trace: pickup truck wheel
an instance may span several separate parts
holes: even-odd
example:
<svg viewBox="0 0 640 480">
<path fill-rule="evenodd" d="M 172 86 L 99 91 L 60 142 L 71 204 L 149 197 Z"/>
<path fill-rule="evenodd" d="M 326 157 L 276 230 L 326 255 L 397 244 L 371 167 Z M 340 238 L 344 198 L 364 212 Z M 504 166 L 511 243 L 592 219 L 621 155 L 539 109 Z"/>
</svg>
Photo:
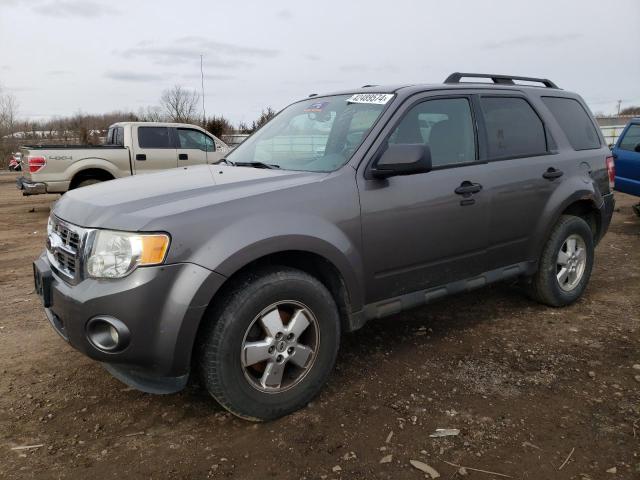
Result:
<svg viewBox="0 0 640 480">
<path fill-rule="evenodd" d="M 84 187 L 98 183 L 102 182 L 102 180 L 95 178 L 90 178 L 82 181 L 77 184 L 75 188 L 79 188 Z"/>
<path fill-rule="evenodd" d="M 322 388 L 334 366 L 340 342 L 340 324 L 337 306 L 331 295 L 321 282 L 304 272 L 286 267 L 275 267 L 252 273 L 236 284 L 232 290 L 208 316 L 206 326 L 202 333 L 199 349 L 199 369 L 205 389 L 225 408 L 239 417 L 258 421 L 275 419 L 305 406 Z"/>
<path fill-rule="evenodd" d="M 532 279 L 529 289 L 530 295 L 536 300 L 547 305 L 557 307 L 568 305 L 576 301 L 583 293 L 588 283 L 593 265 L 594 253 L 594 246 L 593 233 L 586 221 L 579 217 L 564 215 L 559 220 L 553 229 L 546 243 L 541 256 L 538 270 Z"/>
</svg>

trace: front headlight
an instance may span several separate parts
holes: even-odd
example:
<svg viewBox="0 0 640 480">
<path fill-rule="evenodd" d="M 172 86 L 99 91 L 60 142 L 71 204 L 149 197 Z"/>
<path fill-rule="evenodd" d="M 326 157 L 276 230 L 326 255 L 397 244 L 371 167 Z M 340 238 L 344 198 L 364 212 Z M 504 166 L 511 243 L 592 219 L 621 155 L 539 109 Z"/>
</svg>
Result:
<svg viewBox="0 0 640 480">
<path fill-rule="evenodd" d="M 139 266 L 157 265 L 163 263 L 170 243 L 169 235 L 163 234 L 146 234 L 101 230 L 96 230 L 93 238 L 91 250 L 86 262 L 88 275 L 95 278 L 121 278 L 129 274 Z"/>
</svg>

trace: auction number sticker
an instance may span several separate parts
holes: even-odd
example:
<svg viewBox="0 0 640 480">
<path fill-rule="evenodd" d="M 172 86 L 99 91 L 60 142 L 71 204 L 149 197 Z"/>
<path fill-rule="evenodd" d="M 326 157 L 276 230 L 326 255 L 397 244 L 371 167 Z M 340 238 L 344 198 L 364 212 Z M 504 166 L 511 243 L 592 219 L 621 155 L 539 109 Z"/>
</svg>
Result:
<svg viewBox="0 0 640 480">
<path fill-rule="evenodd" d="M 349 103 L 378 104 L 383 105 L 393 98 L 394 94 L 370 93 L 363 93 L 359 94 L 355 94 L 346 100 Z"/>
</svg>

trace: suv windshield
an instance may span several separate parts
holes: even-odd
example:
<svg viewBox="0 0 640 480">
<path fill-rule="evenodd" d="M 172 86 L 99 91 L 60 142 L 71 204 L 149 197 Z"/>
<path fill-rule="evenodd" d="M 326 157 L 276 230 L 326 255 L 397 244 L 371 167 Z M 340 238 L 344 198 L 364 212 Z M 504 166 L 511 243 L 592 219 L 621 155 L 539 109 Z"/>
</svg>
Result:
<svg viewBox="0 0 640 480">
<path fill-rule="evenodd" d="M 343 165 L 350 159 L 380 115 L 393 95 L 387 94 L 357 94 L 355 95 L 342 95 L 314 98 L 293 104 L 286 108 L 262 128 L 235 149 L 229 156 L 229 160 L 237 164 L 250 164 L 255 163 L 266 164 L 288 170 L 327 172 L 335 170 Z"/>
</svg>

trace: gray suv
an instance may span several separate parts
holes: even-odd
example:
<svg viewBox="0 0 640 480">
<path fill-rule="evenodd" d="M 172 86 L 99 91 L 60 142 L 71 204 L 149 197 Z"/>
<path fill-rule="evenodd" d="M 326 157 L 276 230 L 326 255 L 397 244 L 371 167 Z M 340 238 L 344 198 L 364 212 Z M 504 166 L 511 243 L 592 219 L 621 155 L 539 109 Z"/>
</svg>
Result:
<svg viewBox="0 0 640 480">
<path fill-rule="evenodd" d="M 372 319 L 392 315 L 449 295 L 507 279 L 518 280 L 532 298 L 558 308 L 576 301 L 586 288 L 594 261 L 594 246 L 608 229 L 614 206 L 612 187 L 615 174 L 610 152 L 583 100 L 546 80 L 521 77 L 455 73 L 438 85 L 373 86 L 327 95 L 314 95 L 290 105 L 218 164 L 189 167 L 95 185 L 66 193 L 55 205 L 49 219 L 47 249 L 34 263 L 35 284 L 52 327 L 72 346 L 101 363 L 118 379 L 145 392 L 170 393 L 183 389 L 193 373 L 220 404 L 239 417 L 256 420 L 274 419 L 302 407 L 319 392 L 334 366 L 342 333 L 356 330 Z"/>
</svg>

